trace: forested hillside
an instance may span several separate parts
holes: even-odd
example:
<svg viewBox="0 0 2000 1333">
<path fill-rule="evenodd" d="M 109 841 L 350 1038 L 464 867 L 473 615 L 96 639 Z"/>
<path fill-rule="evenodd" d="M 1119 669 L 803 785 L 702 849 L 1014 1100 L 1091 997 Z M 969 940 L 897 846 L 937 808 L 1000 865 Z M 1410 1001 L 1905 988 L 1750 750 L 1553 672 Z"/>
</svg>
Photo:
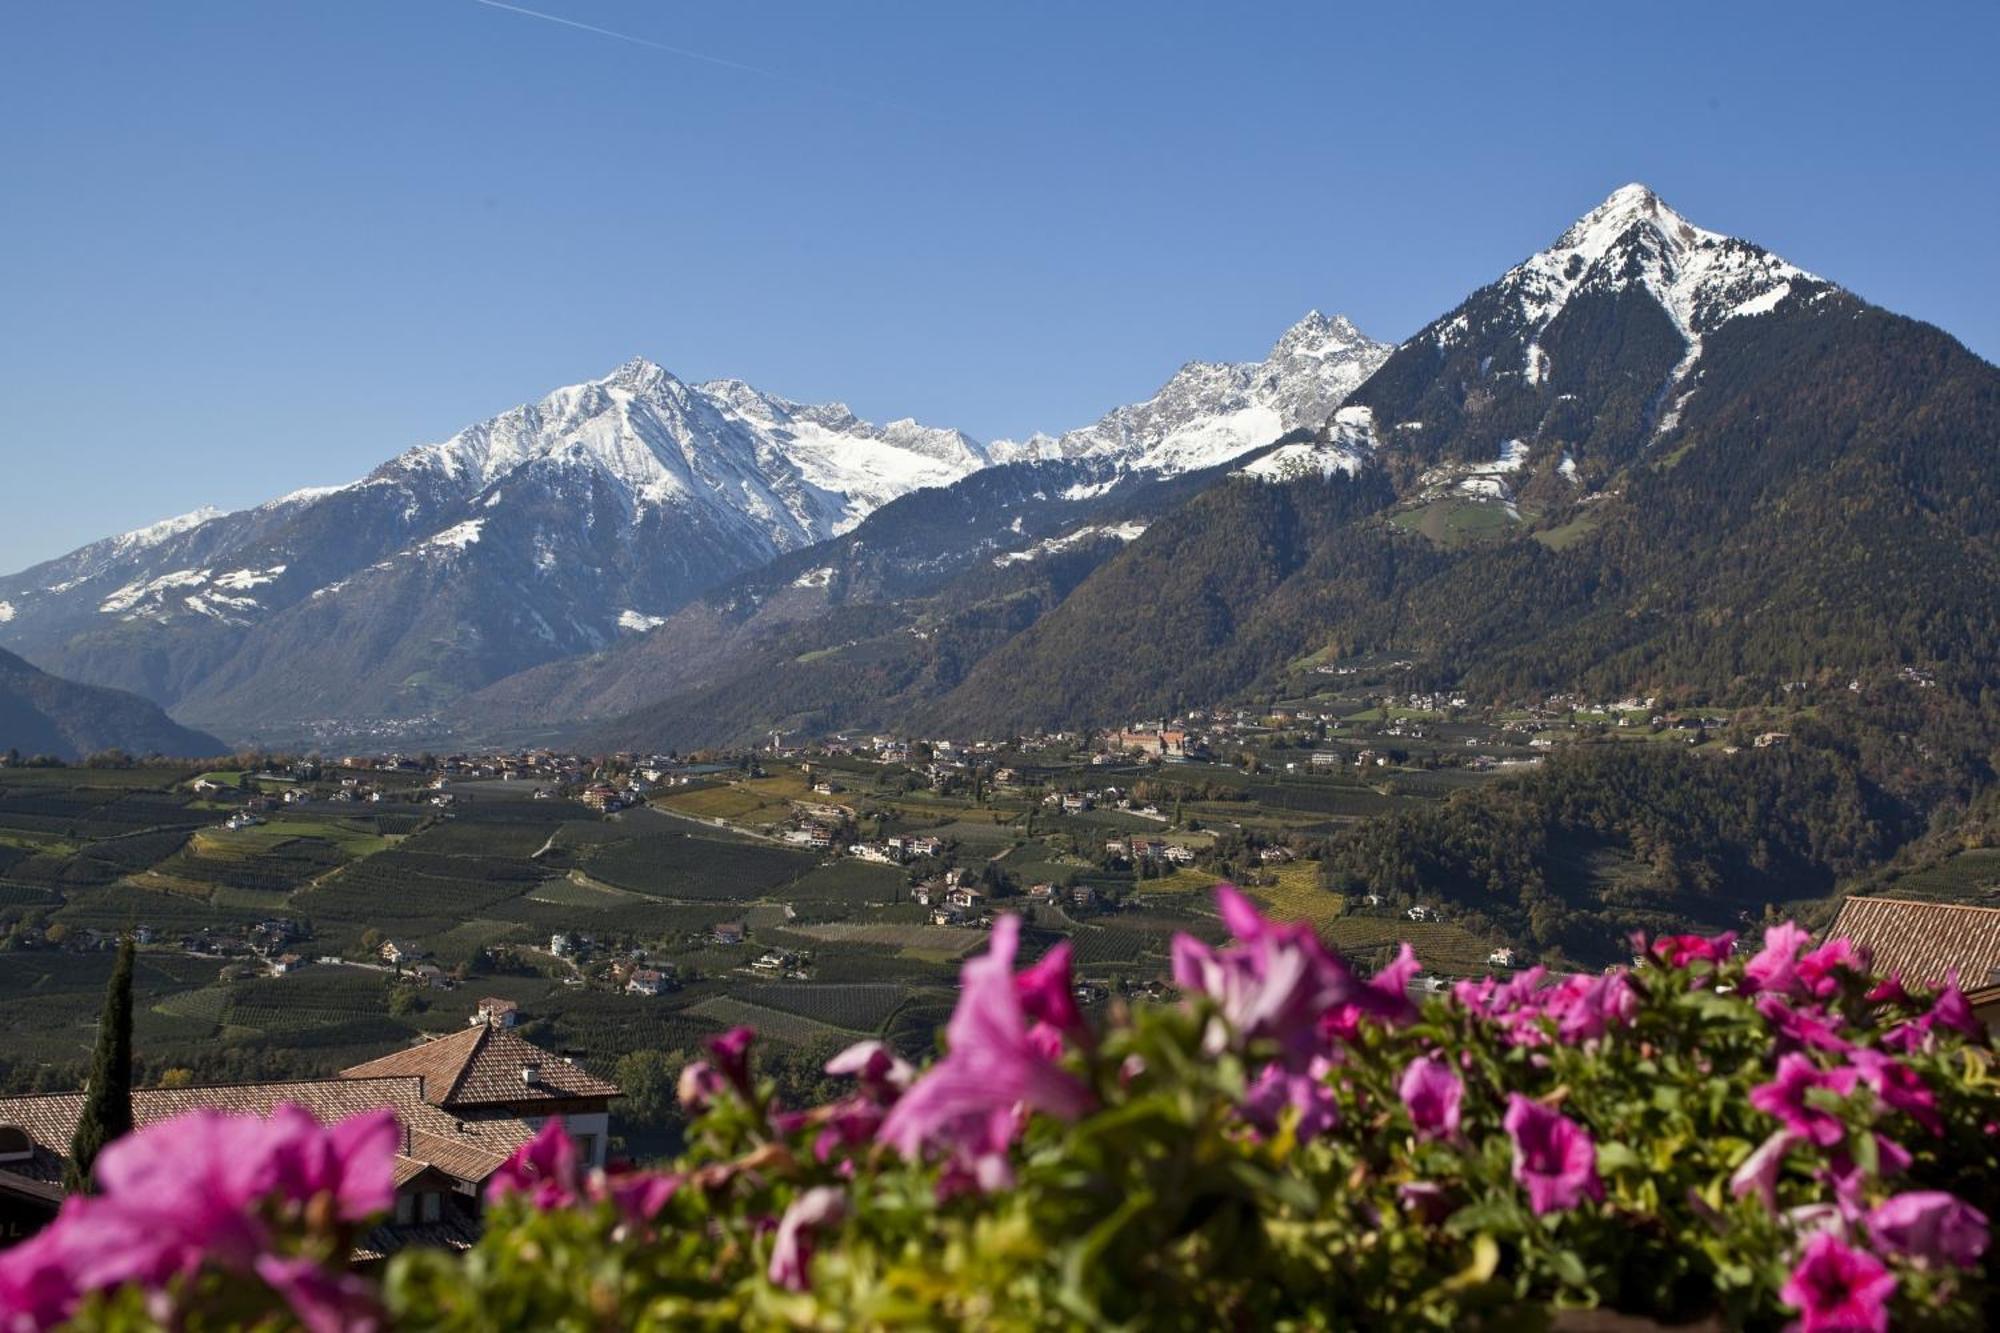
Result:
<svg viewBox="0 0 2000 1333">
<path fill-rule="evenodd" d="M 1766 906 L 1822 898 L 1841 880 L 1885 858 L 1920 827 L 1909 809 L 1869 781 L 1852 760 L 1821 750 L 1781 747 L 1716 758 L 1662 746 L 1612 745 L 1571 750 L 1520 779 L 1460 793 L 1441 804 L 1364 823 L 1332 841 L 1321 869 L 1326 887 L 1347 894 L 1381 893 L 1433 907 L 1448 906 L 1456 917 L 1583 960 L 1618 957 L 1629 929 L 1676 930 L 1691 920 L 1715 931 L 1761 920 Z"/>
<path fill-rule="evenodd" d="M 138 755 L 208 756 L 223 753 L 226 748 L 218 739 L 177 725 L 156 706 L 138 696 L 111 689 L 82 685 L 45 673 L 16 656 L 0 650 L 0 751 L 14 750 L 27 757 L 40 754 L 71 759 L 114 748 Z"/>
</svg>

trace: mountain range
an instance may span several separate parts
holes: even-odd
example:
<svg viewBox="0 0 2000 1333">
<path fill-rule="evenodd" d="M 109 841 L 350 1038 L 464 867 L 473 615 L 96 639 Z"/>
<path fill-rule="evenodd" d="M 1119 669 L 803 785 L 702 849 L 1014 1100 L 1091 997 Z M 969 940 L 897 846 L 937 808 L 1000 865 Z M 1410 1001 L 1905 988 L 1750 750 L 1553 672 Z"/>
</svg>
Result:
<svg viewBox="0 0 2000 1333">
<path fill-rule="evenodd" d="M 301 491 L 235 514 L 204 510 L 93 544 L 0 581 L 0 640 L 68 677 L 138 692 L 239 739 L 319 725 L 337 732 L 397 721 L 422 726 L 468 693 L 518 672 L 641 636 L 700 594 L 785 555 L 840 537 L 889 500 L 998 469 L 1036 490 L 1054 486 L 1058 510 L 1082 516 L 1137 480 L 1174 476 L 1244 453 L 1287 425 L 1317 419 L 1389 353 L 1344 321 L 1312 314 L 1287 333 L 1264 363 L 1184 366 L 1153 399 L 1066 435 L 983 446 L 962 433 L 903 421 L 871 426 L 840 404 L 800 405 L 728 379 L 691 386 L 644 359 L 400 455 L 351 485 Z M 1026 520 L 994 534 L 997 550 L 1031 546 Z"/>
<path fill-rule="evenodd" d="M 1395 652 L 1419 679 L 1500 695 L 1555 688 L 1694 691 L 1714 700 L 1760 695 L 1802 678 L 1917 666 L 1955 690 L 1983 689 L 1998 663 L 2000 374 L 1940 331 L 1882 310 L 1746 241 L 1700 229 L 1638 185 L 1622 188 L 1540 250 L 1394 348 L 1316 312 L 1285 333 L 1263 362 L 1185 365 L 1153 397 L 1065 433 L 989 443 L 907 421 L 872 427 L 839 405 L 804 407 L 727 380 L 691 386 L 643 360 L 397 457 L 352 486 L 301 493 L 237 514 L 200 513 L 104 541 L 0 582 L 0 642 L 75 680 L 133 690 L 231 738 L 365 734 L 372 725 L 489 739 L 558 734 L 604 745 L 668 746 L 743 740 L 770 730 L 908 725 L 983 732 L 1104 722 L 1213 701 L 1365 653 Z"/>
</svg>

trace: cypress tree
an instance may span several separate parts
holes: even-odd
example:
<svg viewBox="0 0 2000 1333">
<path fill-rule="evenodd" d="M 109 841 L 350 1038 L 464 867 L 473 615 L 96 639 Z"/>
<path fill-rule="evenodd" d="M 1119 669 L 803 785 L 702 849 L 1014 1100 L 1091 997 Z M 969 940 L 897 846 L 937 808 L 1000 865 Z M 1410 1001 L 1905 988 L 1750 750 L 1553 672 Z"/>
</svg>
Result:
<svg viewBox="0 0 2000 1333">
<path fill-rule="evenodd" d="M 132 1130 L 132 979 L 135 941 L 129 933 L 122 938 L 114 970 L 108 986 L 99 1025 L 91 1074 L 84 1096 L 84 1104 L 71 1142 L 64 1180 L 65 1188 L 74 1194 L 94 1189 L 91 1172 L 96 1158 L 105 1145 Z"/>
</svg>

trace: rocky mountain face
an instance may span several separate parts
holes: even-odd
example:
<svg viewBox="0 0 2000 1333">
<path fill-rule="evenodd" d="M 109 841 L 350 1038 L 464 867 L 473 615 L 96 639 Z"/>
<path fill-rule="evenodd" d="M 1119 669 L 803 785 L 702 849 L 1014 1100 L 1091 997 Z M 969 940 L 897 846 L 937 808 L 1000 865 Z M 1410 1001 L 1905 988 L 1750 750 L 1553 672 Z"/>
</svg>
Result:
<svg viewBox="0 0 2000 1333">
<path fill-rule="evenodd" d="M 782 554 L 848 531 L 882 503 L 920 487 L 945 485 L 986 465 L 983 449 L 962 434 L 901 421 L 874 427 L 840 405 L 800 406 L 731 380 L 690 386 L 640 359 L 602 379 L 570 387 L 393 459 L 353 485 L 298 493 L 242 513 L 200 512 L 84 548 L 0 582 L 0 641 L 81 679 L 133 690 L 239 737 L 320 719 L 410 718 L 513 671 L 643 633 L 699 593 Z"/>
<path fill-rule="evenodd" d="M 186 758 L 216 756 L 228 750 L 219 739 L 175 724 L 158 706 L 129 693 L 78 684 L 44 673 L 16 656 L 0 650 L 0 751 L 16 750 L 24 757 L 47 755 L 73 760 L 116 748 L 138 757 L 156 754 Z"/>
</svg>

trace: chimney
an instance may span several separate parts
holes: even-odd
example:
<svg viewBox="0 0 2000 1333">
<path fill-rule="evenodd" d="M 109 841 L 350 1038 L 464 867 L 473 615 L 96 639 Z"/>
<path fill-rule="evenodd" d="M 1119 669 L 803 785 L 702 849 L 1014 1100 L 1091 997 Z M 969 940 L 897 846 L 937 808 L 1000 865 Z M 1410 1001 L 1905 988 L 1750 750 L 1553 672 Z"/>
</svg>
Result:
<svg viewBox="0 0 2000 1333">
<path fill-rule="evenodd" d="M 539 1071 L 540 1067 L 538 1062 L 531 1061 L 522 1063 L 521 1070 L 521 1076 L 524 1086 L 534 1087 L 539 1084 Z"/>
</svg>

